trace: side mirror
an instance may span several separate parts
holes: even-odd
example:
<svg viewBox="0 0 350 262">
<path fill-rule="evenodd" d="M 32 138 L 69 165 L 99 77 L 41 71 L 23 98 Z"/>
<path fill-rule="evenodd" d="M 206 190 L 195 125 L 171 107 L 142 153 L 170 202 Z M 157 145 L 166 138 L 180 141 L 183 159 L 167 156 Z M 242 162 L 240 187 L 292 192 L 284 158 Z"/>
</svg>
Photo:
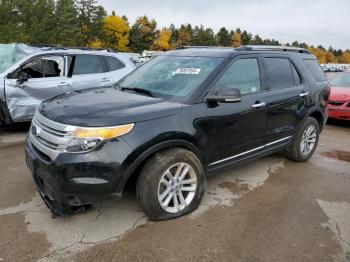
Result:
<svg viewBox="0 0 350 262">
<path fill-rule="evenodd" d="M 225 103 L 237 103 L 241 101 L 241 94 L 240 89 L 227 87 L 223 87 L 225 88 L 221 88 L 213 95 L 206 97 L 206 102 L 211 103 L 220 103 L 218 102 Z"/>
<path fill-rule="evenodd" d="M 22 70 L 19 74 L 19 79 L 17 81 L 18 84 L 22 84 L 30 79 L 29 78 L 29 77 L 27 73 L 23 71 Z"/>
</svg>

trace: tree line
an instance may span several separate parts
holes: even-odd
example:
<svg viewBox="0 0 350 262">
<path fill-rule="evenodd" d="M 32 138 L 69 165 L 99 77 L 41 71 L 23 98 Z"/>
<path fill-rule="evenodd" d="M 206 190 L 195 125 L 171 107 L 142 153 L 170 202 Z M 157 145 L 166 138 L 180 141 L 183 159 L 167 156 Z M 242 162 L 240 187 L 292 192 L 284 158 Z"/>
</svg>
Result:
<svg viewBox="0 0 350 262">
<path fill-rule="evenodd" d="M 188 24 L 183 24 L 178 27 L 172 24 L 168 27 L 159 29 L 155 20 L 144 16 L 138 17 L 134 23 L 130 22 L 126 16 L 117 14 L 114 10 L 110 15 L 102 6 L 98 5 L 96 0 L 0 0 L 0 43 L 20 42 L 35 45 L 56 45 L 74 47 L 108 48 L 123 52 L 135 52 L 140 53 L 144 50 L 160 50 L 164 51 L 185 45 L 238 47 L 242 45 L 283 45 L 276 39 L 265 39 L 239 28 L 232 30 L 222 27 L 216 34 L 212 28 Z M 321 63 L 350 63 L 350 50 L 333 49 L 332 47 L 326 48 L 320 45 L 316 47 L 295 41 L 291 43 L 283 43 L 287 46 L 301 47 L 306 48 L 316 55 Z"/>
</svg>

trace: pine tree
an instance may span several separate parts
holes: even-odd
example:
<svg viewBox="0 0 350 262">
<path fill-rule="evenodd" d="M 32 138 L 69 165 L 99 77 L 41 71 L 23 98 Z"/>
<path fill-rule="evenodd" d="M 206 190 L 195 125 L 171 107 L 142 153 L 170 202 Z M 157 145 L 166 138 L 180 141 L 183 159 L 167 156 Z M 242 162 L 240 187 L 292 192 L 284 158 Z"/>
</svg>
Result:
<svg viewBox="0 0 350 262">
<path fill-rule="evenodd" d="M 231 37 L 228 31 L 225 27 L 222 27 L 217 34 L 217 41 L 220 46 L 230 46 L 231 44 Z"/>
<path fill-rule="evenodd" d="M 74 0 L 58 0 L 56 4 L 55 13 L 55 19 L 56 23 L 55 28 L 55 44 L 66 46 L 76 46 L 80 44 L 80 29 L 78 17 L 78 12 L 77 12 Z"/>
<path fill-rule="evenodd" d="M 242 45 L 247 45 L 251 44 L 252 38 L 252 34 L 247 32 L 245 29 L 241 34 Z"/>
<path fill-rule="evenodd" d="M 81 31 L 80 36 L 81 34 L 81 42 L 83 46 L 87 46 L 91 43 L 103 37 L 103 21 L 107 14 L 105 10 L 102 6 L 98 6 L 96 0 L 78 0 L 77 5 L 79 16 L 79 20 Z"/>
</svg>

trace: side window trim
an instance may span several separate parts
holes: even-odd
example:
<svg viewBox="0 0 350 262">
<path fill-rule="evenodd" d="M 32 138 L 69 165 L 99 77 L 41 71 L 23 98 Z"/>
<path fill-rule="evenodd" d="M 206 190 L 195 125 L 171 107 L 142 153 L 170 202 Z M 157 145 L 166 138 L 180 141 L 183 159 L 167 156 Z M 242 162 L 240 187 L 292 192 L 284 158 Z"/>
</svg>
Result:
<svg viewBox="0 0 350 262">
<path fill-rule="evenodd" d="M 303 81 L 302 76 L 299 71 L 297 67 L 294 62 L 290 59 L 289 60 L 292 68 L 294 81 L 295 85 L 295 87 L 302 85 Z M 299 80 L 298 82 L 294 74 L 294 73 L 295 71 L 299 79 Z"/>
<path fill-rule="evenodd" d="M 231 66 L 234 63 L 239 60 L 244 59 L 256 59 L 257 61 L 259 73 L 260 86 L 260 90 L 259 91 L 243 94 L 242 93 L 242 97 L 245 96 L 253 95 L 261 93 L 267 91 L 265 83 L 264 75 L 263 74 L 265 73 L 262 68 L 262 66 L 261 55 L 254 55 L 250 54 L 244 55 L 245 54 L 242 54 L 235 56 L 230 60 L 232 61 L 228 62 L 224 69 L 218 74 L 210 85 L 209 90 L 205 96 L 212 95 L 217 91 L 217 90 L 215 85 Z"/>
<path fill-rule="evenodd" d="M 105 61 L 104 56 L 100 55 L 98 55 L 99 58 L 102 63 L 104 68 L 104 72 L 101 73 L 108 73 L 109 72 L 108 65 L 106 62 L 106 59 Z"/>
</svg>

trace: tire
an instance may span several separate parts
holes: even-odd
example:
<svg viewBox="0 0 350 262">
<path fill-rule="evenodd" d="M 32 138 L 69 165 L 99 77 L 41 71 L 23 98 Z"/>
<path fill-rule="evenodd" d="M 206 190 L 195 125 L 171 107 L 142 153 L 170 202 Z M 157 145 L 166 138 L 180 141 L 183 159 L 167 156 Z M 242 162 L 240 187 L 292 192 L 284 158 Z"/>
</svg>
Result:
<svg viewBox="0 0 350 262">
<path fill-rule="evenodd" d="M 294 161 L 301 162 L 307 161 L 313 154 L 316 148 L 318 143 L 320 130 L 318 122 L 315 118 L 307 117 L 302 123 L 299 127 L 291 145 L 289 147 L 286 152 L 288 158 Z M 310 141 L 314 141 L 312 148 L 309 143 L 306 143 L 306 140 Z M 310 132 L 309 139 L 306 138 L 308 132 Z M 309 130 L 313 130 L 311 133 Z M 308 146 L 309 150 L 306 150 Z M 304 142 L 304 148 L 302 144 L 303 144 Z"/>
<path fill-rule="evenodd" d="M 193 152 L 180 148 L 171 148 L 155 153 L 145 164 L 142 169 L 136 185 L 136 194 L 139 205 L 145 214 L 152 220 L 166 220 L 176 218 L 195 210 L 199 206 L 205 190 L 206 184 L 206 177 L 201 163 Z M 186 174 L 182 179 L 180 174 Z M 179 182 L 172 178 L 178 178 Z M 161 201 L 164 205 L 160 205 Z"/>
</svg>

